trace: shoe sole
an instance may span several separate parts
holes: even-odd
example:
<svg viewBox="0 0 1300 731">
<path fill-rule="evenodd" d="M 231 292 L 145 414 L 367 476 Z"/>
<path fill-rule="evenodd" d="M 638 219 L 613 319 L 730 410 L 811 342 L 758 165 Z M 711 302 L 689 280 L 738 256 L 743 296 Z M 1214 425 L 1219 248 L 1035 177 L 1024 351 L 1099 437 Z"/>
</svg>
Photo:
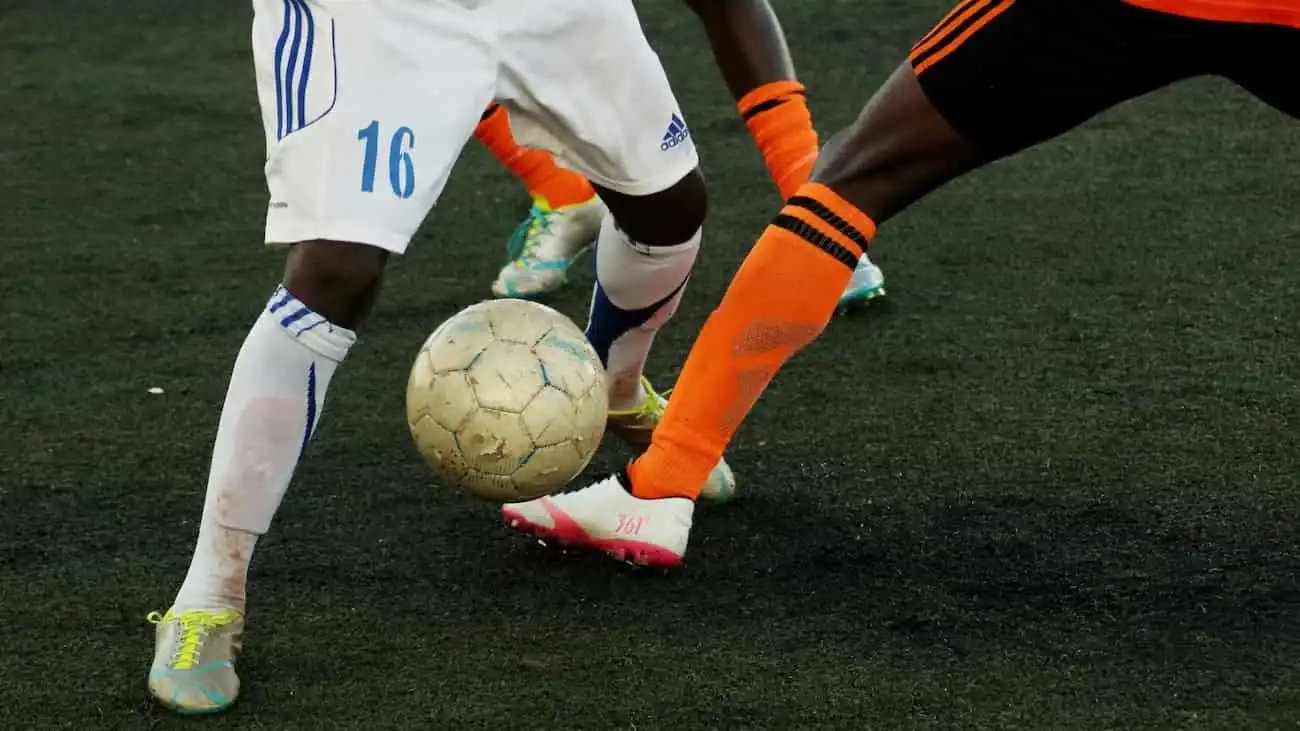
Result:
<svg viewBox="0 0 1300 731">
<path fill-rule="evenodd" d="M 193 716 L 198 717 L 215 715 L 227 712 L 233 707 L 233 703 L 228 705 L 209 709 L 198 710 L 185 708 L 167 703 L 155 697 L 155 701 L 170 711 L 179 715 L 186 716 Z"/>
<path fill-rule="evenodd" d="M 554 523 L 552 527 L 544 526 L 503 508 L 502 517 L 508 527 L 532 536 L 544 544 L 550 541 L 565 547 L 597 551 L 605 554 L 618 561 L 640 567 L 669 569 L 679 567 L 682 563 L 682 556 L 656 545 L 642 542 L 617 539 L 593 539 L 575 522 L 559 510 L 546 505 Z"/>
<path fill-rule="evenodd" d="M 837 312 L 841 313 L 863 307 L 886 296 L 886 288 L 882 285 L 874 287 L 866 287 L 843 295 L 837 304 Z"/>
<path fill-rule="evenodd" d="M 152 688 L 149 689 L 150 696 L 155 702 L 172 712 L 185 716 L 206 716 L 220 714 L 230 710 L 235 704 L 235 700 L 231 700 L 228 704 L 201 709 L 188 708 L 177 705 L 153 693 Z"/>
</svg>

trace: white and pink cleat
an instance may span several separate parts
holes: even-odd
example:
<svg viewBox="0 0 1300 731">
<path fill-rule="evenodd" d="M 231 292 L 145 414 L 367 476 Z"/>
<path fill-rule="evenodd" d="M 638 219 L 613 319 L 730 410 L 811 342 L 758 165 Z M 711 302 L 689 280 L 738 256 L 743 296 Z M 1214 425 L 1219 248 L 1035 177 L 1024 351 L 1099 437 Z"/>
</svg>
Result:
<svg viewBox="0 0 1300 731">
<path fill-rule="evenodd" d="M 584 489 L 503 506 L 501 515 L 510 527 L 533 535 L 545 542 L 553 541 L 571 547 L 599 550 L 618 560 L 649 567 L 673 568 L 681 564 L 687 547 L 695 503 L 687 498 L 644 499 L 633 496 L 625 486 L 624 477 L 616 473 Z"/>
</svg>

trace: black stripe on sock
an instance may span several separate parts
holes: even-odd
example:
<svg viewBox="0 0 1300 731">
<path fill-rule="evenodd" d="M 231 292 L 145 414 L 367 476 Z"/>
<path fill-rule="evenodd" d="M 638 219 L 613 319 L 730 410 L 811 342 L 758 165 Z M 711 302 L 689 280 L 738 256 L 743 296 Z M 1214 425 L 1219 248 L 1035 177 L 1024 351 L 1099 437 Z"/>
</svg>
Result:
<svg viewBox="0 0 1300 731">
<path fill-rule="evenodd" d="M 806 92 L 802 90 L 798 90 L 790 93 L 779 98 L 768 100 L 755 105 L 744 111 L 741 115 L 743 121 L 747 122 L 758 115 L 775 108 L 791 100 L 791 97 L 797 96 L 806 98 Z"/>
<path fill-rule="evenodd" d="M 836 259 L 851 270 L 855 269 L 859 260 L 859 256 L 835 241 L 830 237 L 806 222 L 789 214 L 781 213 L 771 222 L 772 226 L 783 229 L 797 236 Z"/>
<path fill-rule="evenodd" d="M 786 205 L 803 209 L 813 214 L 858 245 L 865 252 L 869 248 L 870 242 L 869 238 L 853 225 L 833 211 L 823 203 L 814 198 L 807 196 L 795 196 L 787 201 Z"/>
</svg>

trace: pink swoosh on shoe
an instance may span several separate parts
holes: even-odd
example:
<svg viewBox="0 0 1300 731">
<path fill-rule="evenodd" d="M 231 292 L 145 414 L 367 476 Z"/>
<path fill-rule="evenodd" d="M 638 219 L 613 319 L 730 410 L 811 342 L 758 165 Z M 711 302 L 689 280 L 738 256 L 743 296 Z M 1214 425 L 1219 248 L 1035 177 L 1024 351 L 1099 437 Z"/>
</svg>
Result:
<svg viewBox="0 0 1300 731">
<path fill-rule="evenodd" d="M 617 538 L 594 539 L 575 521 L 549 499 L 543 499 L 542 504 L 553 524 L 550 528 L 539 524 L 516 512 L 511 511 L 508 506 L 502 509 L 505 517 L 517 527 L 544 540 L 554 540 L 572 547 L 600 550 L 618 560 L 630 562 L 645 566 L 662 567 L 676 567 L 682 564 L 682 556 L 656 544 L 636 540 Z"/>
</svg>

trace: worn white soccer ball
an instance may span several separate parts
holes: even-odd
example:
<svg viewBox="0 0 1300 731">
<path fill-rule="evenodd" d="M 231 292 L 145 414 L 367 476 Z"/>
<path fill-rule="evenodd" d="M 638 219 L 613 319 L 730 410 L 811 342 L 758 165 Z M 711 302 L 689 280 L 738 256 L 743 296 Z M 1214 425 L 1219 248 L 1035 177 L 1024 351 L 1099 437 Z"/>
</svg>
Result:
<svg viewBox="0 0 1300 731">
<path fill-rule="evenodd" d="M 430 335 L 418 353 L 408 379 L 406 399 L 407 421 L 416 446 L 429 465 L 446 481 L 475 496 L 495 502 L 511 502 L 545 496 L 565 486 L 586 467 L 603 438 L 608 412 L 605 374 L 598 356 L 579 328 L 563 314 L 541 304 L 517 299 L 495 299 L 473 305 L 447 320 Z"/>
</svg>

